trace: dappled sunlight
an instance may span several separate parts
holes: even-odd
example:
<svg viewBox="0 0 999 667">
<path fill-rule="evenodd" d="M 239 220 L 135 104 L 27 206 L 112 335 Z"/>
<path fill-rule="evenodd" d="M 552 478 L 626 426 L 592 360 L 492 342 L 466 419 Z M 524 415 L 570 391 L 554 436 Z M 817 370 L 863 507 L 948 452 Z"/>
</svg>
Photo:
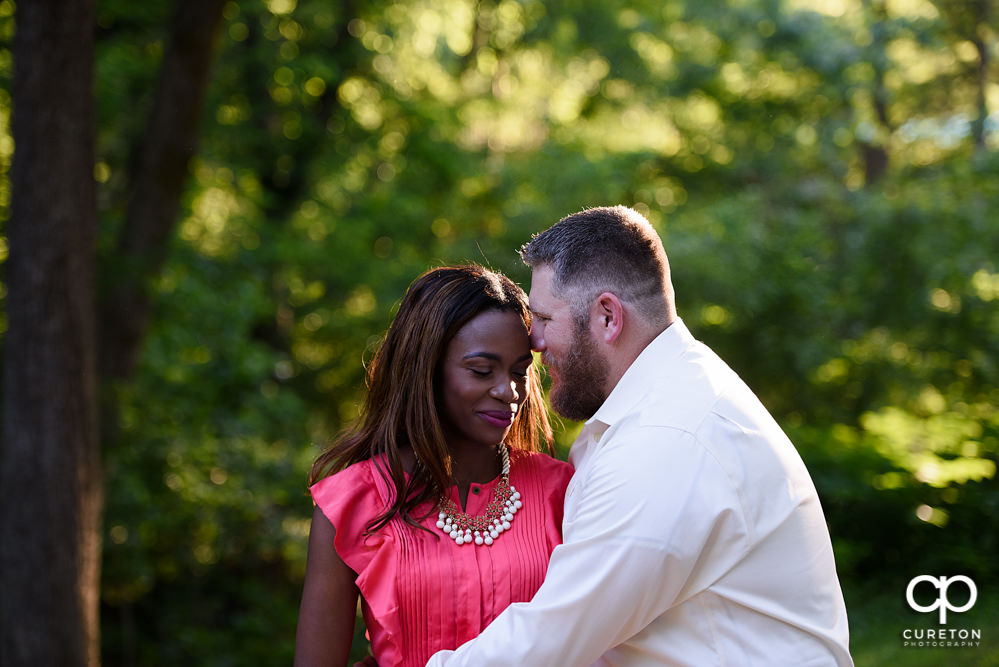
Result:
<svg viewBox="0 0 999 667">
<path fill-rule="evenodd" d="M 650 151 L 669 157 L 677 154 L 684 148 L 684 137 L 671 119 L 672 108 L 669 104 L 654 108 L 634 105 L 623 112 L 604 111 L 592 118 L 592 122 L 579 123 L 573 132 L 592 150 L 599 147 L 610 153 Z"/>
<path fill-rule="evenodd" d="M 238 201 L 231 191 L 216 187 L 204 190 L 195 200 L 192 206 L 192 215 L 180 223 L 179 233 L 181 238 L 195 245 L 204 255 L 217 256 L 234 250 L 239 240 L 238 234 L 233 233 L 230 222 L 240 209 Z"/>
<path fill-rule="evenodd" d="M 665 35 L 670 46 L 670 57 L 675 52 L 684 54 L 685 59 L 699 64 L 712 65 L 717 63 L 719 54 L 724 42 L 707 26 L 689 22 L 679 21 L 671 21 L 666 28 Z M 662 46 L 657 48 L 662 54 L 659 59 L 666 57 Z"/>
<path fill-rule="evenodd" d="M 673 68 L 674 58 L 673 49 L 668 42 L 648 33 L 636 32 L 630 36 L 629 41 L 636 52 L 646 63 L 652 73 L 664 79 L 670 78 L 676 73 Z"/>
<path fill-rule="evenodd" d="M 949 513 L 944 509 L 932 507 L 924 504 L 917 507 L 915 511 L 916 516 L 922 521 L 941 527 L 946 526 L 949 519 Z"/>
<path fill-rule="evenodd" d="M 939 18 L 940 13 L 931 0 L 887 0 L 886 5 L 886 9 L 891 15 L 912 18 L 935 19 Z"/>
<path fill-rule="evenodd" d="M 988 301 L 999 300 L 999 273 L 993 273 L 984 269 L 980 269 L 974 273 L 971 279 L 971 284 L 976 296 L 983 301 Z"/>
<path fill-rule="evenodd" d="M 809 10 L 821 13 L 834 18 L 839 18 L 851 12 L 859 9 L 861 5 L 860 0 L 788 0 L 788 7 L 795 10 Z"/>
<path fill-rule="evenodd" d="M 901 38 L 890 41 L 885 52 L 894 62 L 893 72 L 887 78 L 887 82 L 890 87 L 900 87 L 903 83 L 924 84 L 944 74 L 953 73 L 957 64 L 953 54 L 939 49 L 933 46 L 922 46 L 913 39 L 909 38 Z"/>
<path fill-rule="evenodd" d="M 370 131 L 378 128 L 383 120 L 383 115 L 381 103 L 382 99 L 378 89 L 364 78 L 358 77 L 352 77 L 344 82 L 338 90 L 338 97 L 345 106 L 351 110 L 354 118 L 361 126 Z"/>
<path fill-rule="evenodd" d="M 866 432 L 874 437 L 878 451 L 887 458 L 909 471 L 918 481 L 937 487 L 944 487 L 952 483 L 962 483 L 994 478 L 996 470 L 995 460 L 978 455 L 984 451 L 980 439 L 983 435 L 982 418 L 994 421 L 999 419 L 999 408 L 985 405 L 958 405 L 947 408 L 942 396 L 930 389 L 930 398 L 923 401 L 924 407 L 922 415 L 910 413 L 893 406 L 863 415 L 860 422 Z"/>
</svg>

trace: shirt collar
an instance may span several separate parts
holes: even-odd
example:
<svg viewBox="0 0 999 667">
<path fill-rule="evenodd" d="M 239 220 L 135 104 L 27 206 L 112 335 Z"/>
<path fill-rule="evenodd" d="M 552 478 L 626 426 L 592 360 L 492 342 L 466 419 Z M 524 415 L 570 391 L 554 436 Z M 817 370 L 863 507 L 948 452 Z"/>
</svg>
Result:
<svg viewBox="0 0 999 667">
<path fill-rule="evenodd" d="M 655 380 L 662 377 L 662 367 L 680 356 L 695 339 L 681 319 L 677 317 L 674 322 L 648 344 L 628 368 L 599 409 L 586 423 L 587 427 L 597 421 L 609 427 L 632 411 L 637 401 L 655 384 Z"/>
</svg>

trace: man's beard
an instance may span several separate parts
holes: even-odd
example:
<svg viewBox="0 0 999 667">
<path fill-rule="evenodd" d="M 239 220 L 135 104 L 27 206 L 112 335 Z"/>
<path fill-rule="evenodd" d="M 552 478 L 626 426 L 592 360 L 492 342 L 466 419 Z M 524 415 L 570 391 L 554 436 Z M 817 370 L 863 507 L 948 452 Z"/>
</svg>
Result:
<svg viewBox="0 0 999 667">
<path fill-rule="evenodd" d="M 549 398 L 552 408 L 562 417 L 573 420 L 582 421 L 589 420 L 606 399 L 605 385 L 609 372 L 609 364 L 599 353 L 595 344 L 589 334 L 585 320 L 577 323 L 567 357 L 553 367 L 558 377 L 552 384 Z M 553 364 L 546 360 L 547 365 L 551 368 Z"/>
</svg>

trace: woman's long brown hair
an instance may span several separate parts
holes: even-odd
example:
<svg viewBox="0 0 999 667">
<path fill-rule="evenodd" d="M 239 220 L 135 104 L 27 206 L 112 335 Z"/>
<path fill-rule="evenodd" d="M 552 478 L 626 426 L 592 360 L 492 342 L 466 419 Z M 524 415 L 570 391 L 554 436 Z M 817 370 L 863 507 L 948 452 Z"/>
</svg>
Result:
<svg viewBox="0 0 999 667">
<path fill-rule="evenodd" d="M 531 317 L 525 292 L 507 277 L 474 264 L 431 269 L 418 277 L 410 286 L 367 372 L 368 390 L 360 419 L 316 459 L 310 473 L 310 485 L 359 461 L 383 454 L 389 470 L 376 466 L 396 490 L 392 502 L 369 525 L 368 532 L 378 530 L 396 515 L 414 526 L 419 525 L 411 513 L 419 504 L 439 498 L 443 491 L 454 484 L 452 461 L 443 431 L 438 407 L 440 395 L 439 367 L 449 342 L 465 324 L 481 313 L 494 310 L 516 312 L 530 331 Z M 527 396 L 517 413 L 506 440 L 509 448 L 528 451 L 551 450 L 552 434 L 539 383 L 537 371 L 533 365 L 528 370 Z M 407 483 L 399 452 L 404 445 L 412 448 L 418 462 Z"/>
</svg>

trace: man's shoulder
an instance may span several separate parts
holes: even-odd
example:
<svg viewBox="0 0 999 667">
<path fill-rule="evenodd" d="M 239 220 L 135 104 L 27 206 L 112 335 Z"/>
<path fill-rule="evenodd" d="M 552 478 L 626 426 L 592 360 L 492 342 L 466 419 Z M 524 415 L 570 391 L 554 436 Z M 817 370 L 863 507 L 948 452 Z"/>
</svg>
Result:
<svg viewBox="0 0 999 667">
<path fill-rule="evenodd" d="M 684 349 L 682 354 L 655 367 L 654 372 L 645 374 L 648 381 L 644 389 L 641 400 L 635 401 L 629 415 L 642 426 L 675 428 L 690 432 L 696 431 L 704 420 L 712 416 L 725 402 L 734 398 L 741 401 L 743 397 L 755 397 L 749 387 L 735 371 L 708 346 L 693 339 Z"/>
</svg>

